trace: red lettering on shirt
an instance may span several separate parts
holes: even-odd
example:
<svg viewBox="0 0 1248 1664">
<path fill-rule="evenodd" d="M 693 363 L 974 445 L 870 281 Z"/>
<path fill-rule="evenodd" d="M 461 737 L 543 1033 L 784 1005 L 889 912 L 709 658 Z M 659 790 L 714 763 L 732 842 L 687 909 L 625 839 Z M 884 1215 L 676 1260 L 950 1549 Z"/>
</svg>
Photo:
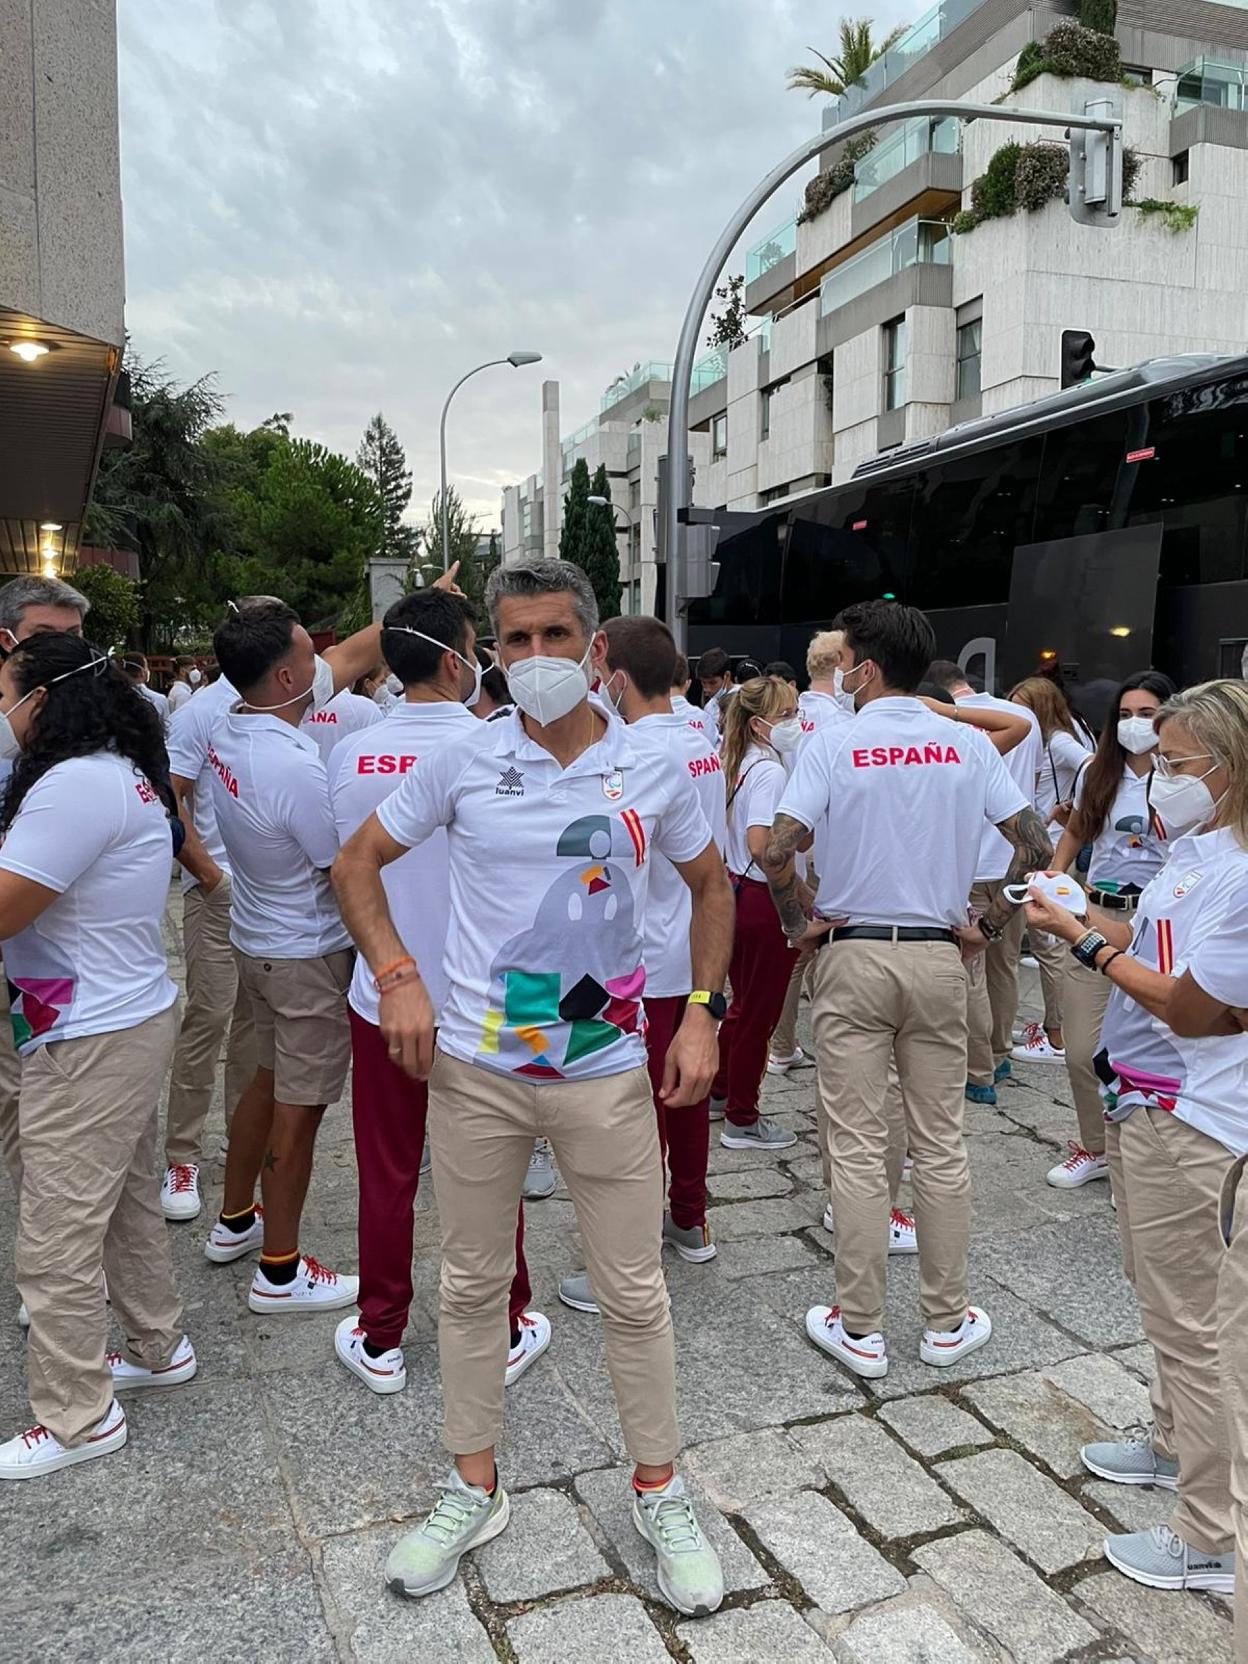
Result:
<svg viewBox="0 0 1248 1664">
<path fill-rule="evenodd" d="M 229 794 L 237 800 L 239 797 L 238 784 L 230 769 L 219 757 L 210 743 L 207 748 L 207 756 L 210 765 L 218 775 Z"/>
<path fill-rule="evenodd" d="M 326 723 L 337 724 L 337 714 L 328 710 L 316 710 L 311 713 L 307 720 L 312 723 Z"/>
<path fill-rule="evenodd" d="M 917 746 L 901 746 L 862 748 L 851 750 L 852 767 L 859 768 L 886 766 L 907 766 L 931 764 L 960 764 L 961 760 L 954 746 L 928 742 L 921 752 Z"/>
<path fill-rule="evenodd" d="M 406 774 L 418 759 L 418 755 L 403 755 L 379 754 L 377 755 L 362 755 L 357 758 L 357 774 Z"/>
<path fill-rule="evenodd" d="M 157 793 L 150 783 L 145 778 L 135 781 L 135 789 L 144 805 L 157 801 Z"/>
<path fill-rule="evenodd" d="M 815 723 L 811 720 L 807 718 L 801 718 L 801 727 L 804 734 L 815 732 Z"/>
<path fill-rule="evenodd" d="M 689 759 L 687 765 L 693 778 L 721 771 L 720 759 L 717 755 L 711 754 L 704 757 Z"/>
</svg>

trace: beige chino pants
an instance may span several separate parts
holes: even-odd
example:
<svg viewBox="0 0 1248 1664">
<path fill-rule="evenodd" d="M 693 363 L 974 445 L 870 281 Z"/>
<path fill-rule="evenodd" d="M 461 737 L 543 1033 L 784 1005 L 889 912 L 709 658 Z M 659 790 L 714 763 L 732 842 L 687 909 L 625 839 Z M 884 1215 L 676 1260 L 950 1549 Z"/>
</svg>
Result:
<svg viewBox="0 0 1248 1664">
<path fill-rule="evenodd" d="M 971 970 L 968 1015 L 967 1079 L 975 1085 L 993 1086 L 996 1067 L 1011 1055 L 1014 1044 L 1013 1029 L 1018 1010 L 1018 971 L 1025 921 L 1022 907 L 1014 908 L 999 940 L 991 943 Z M 1005 880 L 975 883 L 971 893 L 971 906 L 982 914 L 1001 893 Z"/>
<path fill-rule="evenodd" d="M 106 1359 L 108 1324 L 101 1264 L 129 1360 L 152 1369 L 167 1366 L 182 1336 L 182 1307 L 174 1282 L 168 1238 L 154 1170 L 158 1093 L 172 1053 L 177 1024 L 175 1007 L 130 1029 L 41 1045 L 23 1060 L 19 1121 L 22 1173 L 16 1255 L 18 1288 L 29 1312 L 28 1365 L 30 1397 L 35 1416 L 65 1446 L 77 1445 L 106 1412 L 113 1399 L 112 1377 Z"/>
<path fill-rule="evenodd" d="M 256 1061 L 251 1002 L 239 982 L 236 960 L 229 939 L 231 888 L 229 874 L 225 874 L 207 896 L 197 884 L 183 895 L 183 936 L 186 965 L 186 999 L 171 1070 L 165 1140 L 165 1165 L 201 1165 L 203 1132 L 210 1104 L 222 1043 L 229 1029 L 224 1078 L 224 1102 L 227 1131 L 240 1095 L 255 1074 Z"/>
<path fill-rule="evenodd" d="M 572 1199 L 585 1250 L 589 1280 L 604 1323 L 607 1361 L 627 1450 L 636 1463 L 661 1466 L 672 1461 L 678 1451 L 673 1333 L 662 1269 L 660 1231 L 664 1177 L 649 1079 L 645 1066 L 597 1080 L 534 1082 L 493 1072 L 437 1052 L 429 1084 L 428 1132 L 442 1235 L 439 1347 L 444 1405 L 444 1441 L 454 1455 L 474 1453 L 498 1444 L 503 1428 L 504 1376 L 509 1345 L 508 1294 L 515 1267 L 515 1215 L 535 1136 L 547 1137 Z"/>
<path fill-rule="evenodd" d="M 1248 1185 L 1242 1182 L 1245 1161 L 1243 1157 L 1227 1172 L 1221 1200 L 1221 1229 L 1225 1235 L 1227 1250 L 1222 1256 L 1217 1289 L 1220 1366 L 1231 1457 L 1230 1483 L 1237 1562 L 1235 1602 L 1235 1655 L 1240 1664 L 1248 1664 L 1248 1573 L 1243 1569 L 1248 1566 Z"/>
<path fill-rule="evenodd" d="M 1229 1423 L 1224 1407 L 1219 1364 L 1217 1285 L 1224 1255 L 1219 1226 L 1219 1199 L 1234 1158 L 1225 1147 L 1161 1108 L 1138 1108 L 1119 1125 L 1118 1148 L 1124 1182 L 1119 1200 L 1120 1227 L 1125 1215 L 1132 1245 L 1133 1280 L 1145 1333 L 1155 1353 L 1162 1414 L 1170 1419 L 1158 1447 L 1179 1460 L 1179 1499 L 1169 1523 L 1179 1537 L 1206 1554 L 1221 1555 L 1234 1545 L 1234 1528 L 1230 1492 Z"/>
<path fill-rule="evenodd" d="M 919 1250 L 920 1299 L 927 1327 L 946 1333 L 965 1320 L 971 1187 L 963 1131 L 967 1030 L 966 975 L 958 948 L 945 942 L 831 942 L 817 954 L 813 1025 L 823 1107 L 827 1115 L 832 1197 L 837 1239 L 836 1288 L 846 1327 L 859 1334 L 879 1331 L 883 1318 L 890 1212 L 890 1156 L 895 1163 L 897 1142 L 890 1120 L 889 1093 L 890 1063 L 895 1056 L 905 1114 Z"/>
<path fill-rule="evenodd" d="M 1099 1081 L 1091 1062 L 1101 1048 L 1101 1029 L 1112 986 L 1107 977 L 1080 964 L 1066 948 L 1061 999 L 1066 1068 L 1077 1113 L 1080 1144 L 1094 1156 L 1103 1153 L 1106 1146 L 1105 1122 Z"/>
<path fill-rule="evenodd" d="M 15 1192 L 20 1194 L 21 1180 L 21 1161 L 18 1133 L 18 1104 L 21 1079 L 21 1060 L 15 1048 L 10 1017 L 10 1006 L 7 980 L 0 969 L 0 1152 L 13 1183 Z"/>
</svg>

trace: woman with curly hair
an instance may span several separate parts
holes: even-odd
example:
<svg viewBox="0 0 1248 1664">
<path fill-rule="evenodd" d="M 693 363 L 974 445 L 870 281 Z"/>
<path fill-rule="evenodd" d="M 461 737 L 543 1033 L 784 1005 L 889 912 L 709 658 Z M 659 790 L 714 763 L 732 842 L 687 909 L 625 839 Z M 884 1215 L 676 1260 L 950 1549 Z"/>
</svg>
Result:
<svg viewBox="0 0 1248 1664">
<path fill-rule="evenodd" d="M 16 1047 L 22 1058 L 18 1139 L 20 1166 L 17 1280 L 29 1316 L 28 1377 L 35 1424 L 0 1446 L 0 1478 L 31 1478 L 119 1449 L 127 1440 L 127 1422 L 114 1394 L 123 1389 L 178 1384 L 196 1373 L 195 1354 L 184 1332 L 154 1171 L 157 1100 L 176 1036 L 176 990 L 168 977 L 161 928 L 171 857 L 166 758 L 158 714 L 121 670 L 78 636 L 44 631 L 21 642 L 0 668 L 0 754 L 15 762 L 0 808 L 0 928 Z M 121 1351 L 109 1352 L 104 1276 L 124 1337 Z"/>
</svg>

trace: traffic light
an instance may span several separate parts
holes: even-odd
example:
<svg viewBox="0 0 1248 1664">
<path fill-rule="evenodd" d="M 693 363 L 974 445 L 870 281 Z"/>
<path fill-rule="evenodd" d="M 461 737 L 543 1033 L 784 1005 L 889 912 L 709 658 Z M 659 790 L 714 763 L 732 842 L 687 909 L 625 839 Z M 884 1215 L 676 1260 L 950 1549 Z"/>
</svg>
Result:
<svg viewBox="0 0 1248 1664">
<path fill-rule="evenodd" d="M 1065 389 L 1088 380 L 1096 367 L 1094 363 L 1095 341 L 1089 332 L 1078 330 L 1064 330 L 1061 337 L 1060 387 Z"/>
<path fill-rule="evenodd" d="M 1104 228 L 1113 228 L 1120 222 L 1123 190 L 1123 153 L 1122 130 L 1121 124 L 1112 131 L 1069 129 L 1070 157 L 1068 199 L 1070 215 L 1077 223 Z M 1084 112 L 1087 116 L 1106 119 L 1121 119 L 1121 102 L 1115 96 L 1085 102 Z"/>
</svg>

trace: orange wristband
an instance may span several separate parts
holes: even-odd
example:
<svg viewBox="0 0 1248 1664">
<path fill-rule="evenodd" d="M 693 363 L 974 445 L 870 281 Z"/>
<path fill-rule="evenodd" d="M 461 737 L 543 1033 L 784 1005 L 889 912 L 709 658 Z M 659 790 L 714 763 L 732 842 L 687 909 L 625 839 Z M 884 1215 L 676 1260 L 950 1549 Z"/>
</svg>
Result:
<svg viewBox="0 0 1248 1664">
<path fill-rule="evenodd" d="M 379 970 L 373 977 L 373 981 L 376 991 L 380 993 L 384 991 L 383 984 L 393 985 L 395 978 L 395 973 L 400 973 L 410 968 L 414 973 L 417 969 L 415 960 L 409 956 L 402 956 Z"/>
</svg>

